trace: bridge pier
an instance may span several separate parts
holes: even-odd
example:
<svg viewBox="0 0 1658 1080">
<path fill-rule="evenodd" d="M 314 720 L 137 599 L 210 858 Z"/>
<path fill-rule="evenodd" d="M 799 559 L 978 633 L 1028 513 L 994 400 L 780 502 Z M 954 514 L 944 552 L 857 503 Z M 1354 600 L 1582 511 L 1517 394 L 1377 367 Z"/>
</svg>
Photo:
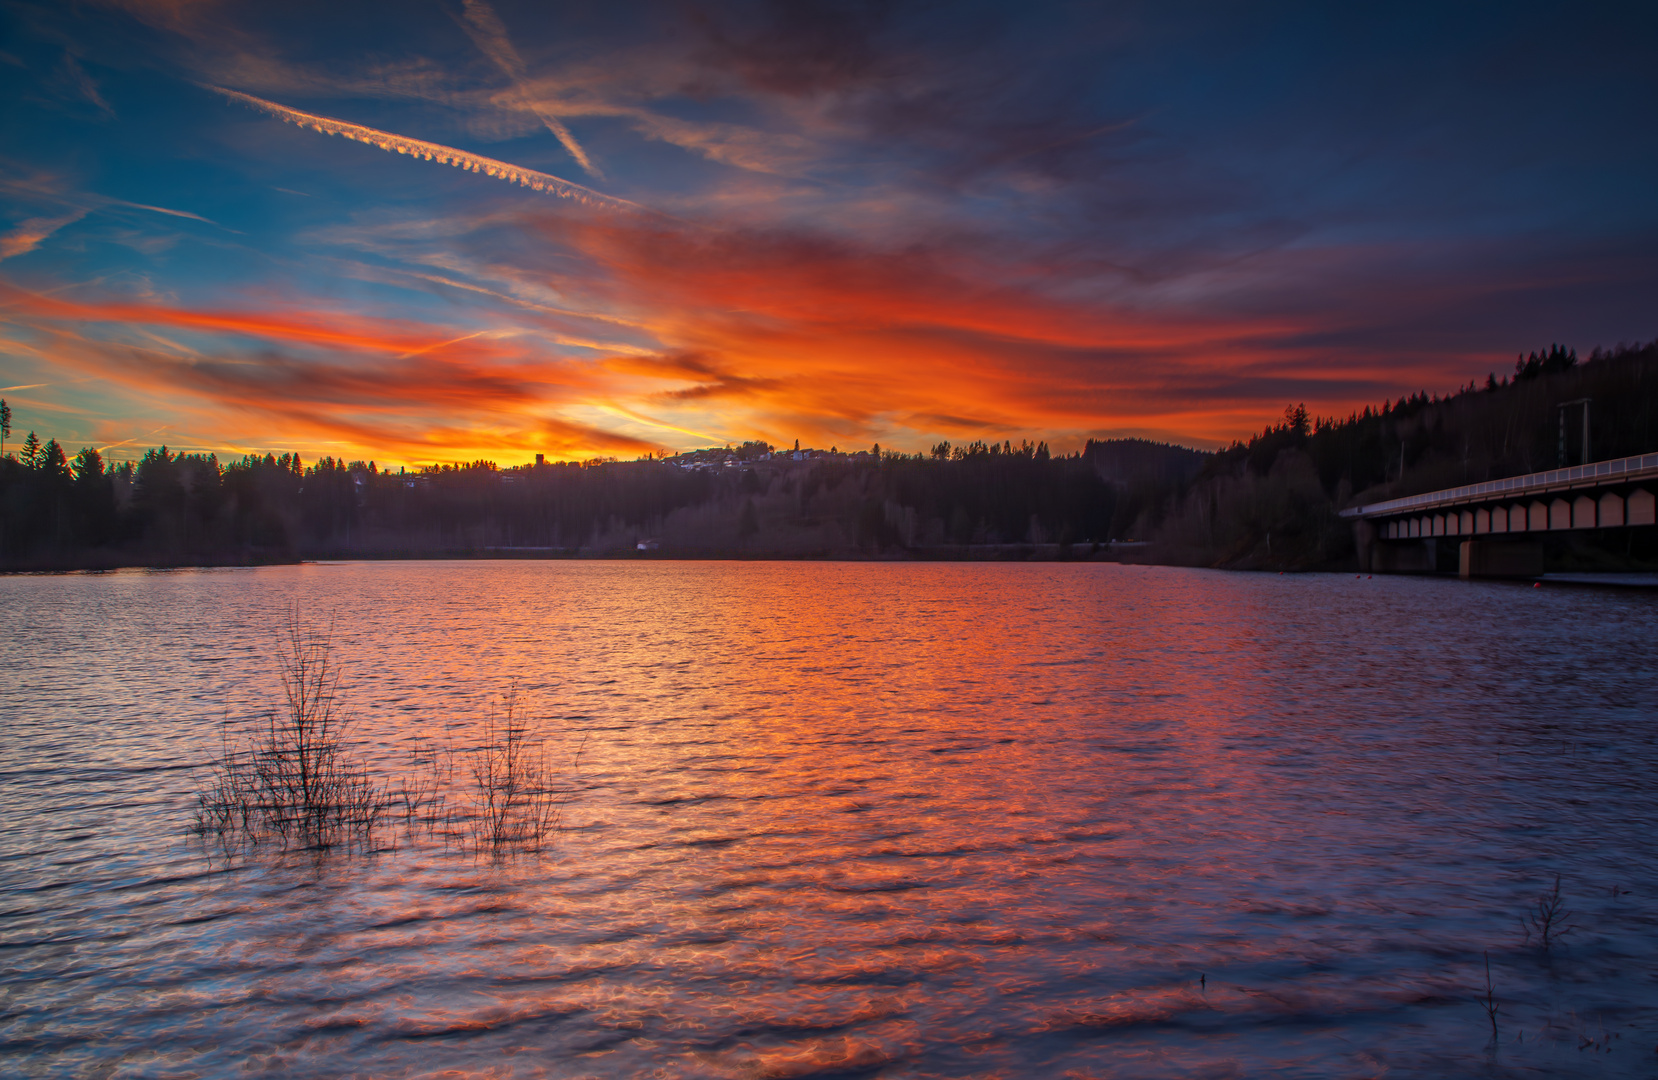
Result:
<svg viewBox="0 0 1658 1080">
<path fill-rule="evenodd" d="M 1658 524 L 1658 506 L 1653 493 L 1643 490 L 1637 490 L 1628 495 L 1626 511 L 1626 521 L 1628 525 Z"/>
<path fill-rule="evenodd" d="M 1388 574 L 1431 574 L 1437 571 L 1438 556 L 1437 541 L 1431 537 L 1408 542 L 1376 543 L 1372 546 L 1369 572 Z"/>
<path fill-rule="evenodd" d="M 1354 539 L 1359 572 L 1374 572 L 1374 551 L 1379 545 L 1377 539 L 1377 528 L 1374 522 L 1362 518 L 1354 521 Z"/>
<path fill-rule="evenodd" d="M 1544 549 L 1540 542 L 1471 540 L 1461 542 L 1459 552 L 1459 574 L 1462 579 L 1483 578 L 1529 578 L 1542 576 L 1544 569 Z"/>
</svg>

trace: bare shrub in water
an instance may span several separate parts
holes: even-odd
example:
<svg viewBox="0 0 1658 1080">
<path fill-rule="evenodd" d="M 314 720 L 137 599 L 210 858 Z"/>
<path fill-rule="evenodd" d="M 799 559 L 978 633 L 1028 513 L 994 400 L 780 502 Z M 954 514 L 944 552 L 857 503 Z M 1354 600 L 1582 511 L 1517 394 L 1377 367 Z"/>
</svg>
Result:
<svg viewBox="0 0 1658 1080">
<path fill-rule="evenodd" d="M 251 829 L 257 800 L 251 780 L 253 771 L 246 765 L 243 753 L 231 747 L 228 721 L 221 730 L 221 753 L 215 760 L 213 772 L 195 793 L 195 801 L 193 831 L 204 836 L 209 834 L 222 838 L 244 835 Z"/>
<path fill-rule="evenodd" d="M 391 803 L 389 792 L 370 777 L 364 764 L 350 755 L 345 737 L 348 723 L 338 704 L 338 673 L 331 661 L 330 636 L 303 629 L 296 615 L 290 619 L 278 659 L 284 704 L 267 716 L 263 730 L 235 746 L 227 734 L 208 781 L 197 791 L 194 830 L 202 836 L 213 835 L 228 844 L 276 841 L 287 847 L 325 848 L 345 844 L 369 846 Z"/>
<path fill-rule="evenodd" d="M 408 756 L 409 771 L 402 778 L 397 789 L 397 802 L 401 807 L 405 823 L 410 826 L 423 825 L 428 833 L 436 832 L 452 816 L 448 803 L 448 793 L 453 785 L 455 751 L 450 744 L 418 737 Z"/>
<path fill-rule="evenodd" d="M 1556 873 L 1552 890 L 1542 895 L 1528 907 L 1527 914 L 1521 920 L 1528 944 L 1535 934 L 1543 950 L 1549 951 L 1553 943 L 1566 936 L 1576 928 L 1569 920 L 1574 912 L 1567 910 L 1561 895 L 1560 875 Z"/>
<path fill-rule="evenodd" d="M 463 816 L 474 850 L 501 853 L 507 850 L 539 851 L 558 827 L 563 806 L 572 793 L 558 785 L 558 773 L 549 759 L 545 739 L 533 735 L 515 684 L 507 690 L 499 713 L 492 705 L 484 723 L 481 744 L 466 751 L 466 770 L 472 782 Z"/>
<path fill-rule="evenodd" d="M 450 743 L 416 738 L 405 773 L 391 786 L 375 782 L 364 763 L 351 755 L 328 634 L 303 630 L 297 616 L 291 617 L 278 660 L 284 707 L 269 714 L 261 728 L 238 741 L 226 726 L 220 753 L 196 793 L 193 832 L 218 839 L 229 850 L 268 842 L 319 850 L 343 846 L 366 850 L 375 846 L 376 831 L 399 814 L 407 826 L 456 839 L 482 853 L 539 852 L 558 829 L 563 806 L 574 792 L 562 787 L 544 738 L 534 732 L 515 684 L 508 689 L 499 708 L 490 706 L 478 745 L 458 750 Z"/>
</svg>

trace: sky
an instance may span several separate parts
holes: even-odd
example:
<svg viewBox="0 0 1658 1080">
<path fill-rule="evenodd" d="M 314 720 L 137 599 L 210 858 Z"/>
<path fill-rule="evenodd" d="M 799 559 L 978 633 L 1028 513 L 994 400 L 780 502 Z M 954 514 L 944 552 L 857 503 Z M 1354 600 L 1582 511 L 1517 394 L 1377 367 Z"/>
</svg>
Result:
<svg viewBox="0 0 1658 1080">
<path fill-rule="evenodd" d="M 1091 438 L 1140 437 L 1212 448 L 1261 430 L 1293 402 L 1329 416 L 1423 389 L 1444 393 L 1557 341 L 1580 349 L 1658 338 L 1658 5 L 1574 3 L 901 3 L 430 0 L 237 3 L 209 0 L 0 1 L 0 389 L 21 428 L 120 460 L 157 444 L 229 457 L 287 451 L 408 466 L 450 461 L 621 458 L 747 441 L 919 452 L 939 441 L 1042 439 L 1064 452 Z"/>
</svg>

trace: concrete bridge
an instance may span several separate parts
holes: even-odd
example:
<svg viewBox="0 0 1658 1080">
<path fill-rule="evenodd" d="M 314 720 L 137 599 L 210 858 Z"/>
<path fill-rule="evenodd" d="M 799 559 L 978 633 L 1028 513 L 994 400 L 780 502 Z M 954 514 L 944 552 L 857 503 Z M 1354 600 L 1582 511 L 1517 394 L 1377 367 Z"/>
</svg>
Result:
<svg viewBox="0 0 1658 1080">
<path fill-rule="evenodd" d="M 1460 573 L 1466 577 L 1539 576 L 1543 571 L 1542 533 L 1654 525 L 1658 470 L 1657 452 L 1458 487 L 1346 509 L 1340 513 L 1355 524 L 1361 570 L 1372 572 L 1423 573 L 1437 569 L 1439 542 L 1458 540 Z"/>
</svg>

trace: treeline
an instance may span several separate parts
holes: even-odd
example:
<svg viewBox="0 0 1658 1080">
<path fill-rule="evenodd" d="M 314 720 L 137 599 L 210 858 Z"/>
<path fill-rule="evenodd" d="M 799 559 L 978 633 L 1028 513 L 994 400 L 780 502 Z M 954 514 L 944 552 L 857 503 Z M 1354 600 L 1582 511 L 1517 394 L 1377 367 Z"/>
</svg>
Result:
<svg viewBox="0 0 1658 1080">
<path fill-rule="evenodd" d="M 1658 450 L 1658 343 L 1595 350 L 1581 363 L 1575 351 L 1558 345 L 1517 358 L 1514 369 L 1442 396 L 1418 393 L 1337 419 L 1311 417 L 1303 407 L 1288 408 L 1282 421 L 1211 456 L 1190 483 L 1173 486 L 1135 522 L 1136 532 L 1156 541 L 1149 558 L 1195 565 L 1286 568 L 1347 567 L 1354 558 L 1352 529 L 1336 513 L 1345 506 Z M 1613 554 L 1638 561 L 1652 558 L 1651 538 L 1630 529 L 1613 536 L 1578 534 L 1550 539 L 1552 561 L 1575 565 L 1604 565 Z M 1583 452 L 1583 402 L 1589 412 L 1587 460 Z"/>
<path fill-rule="evenodd" d="M 32 432 L 20 454 L 0 457 L 0 564 L 12 569 L 86 566 L 247 564 L 308 558 L 534 553 L 582 555 L 648 551 L 707 556 L 949 556 L 969 547 L 1096 544 L 1110 537 L 1116 492 L 1081 456 L 1052 458 L 1045 446 L 975 443 L 914 457 L 891 453 L 829 454 L 798 462 L 781 455 L 763 462 L 756 446 L 730 466 L 689 468 L 662 461 L 544 464 L 504 470 L 489 462 L 429 468 L 416 473 L 380 471 L 374 463 L 324 459 L 306 466 L 296 454 L 250 456 L 222 464 L 215 456 L 151 449 L 138 460 L 107 469 L 97 450 L 85 449 L 70 460 L 55 440 L 41 445 Z"/>
<path fill-rule="evenodd" d="M 940 443 L 924 456 L 884 452 L 775 454 L 764 443 L 692 452 L 671 460 L 545 464 L 507 469 L 483 461 L 406 473 L 328 458 L 306 465 L 297 454 L 250 456 L 222 464 L 215 456 L 152 449 L 136 461 L 108 467 L 93 448 L 75 454 L 30 433 L 19 452 L 0 454 L 0 565 L 8 568 L 253 563 L 307 558 L 524 554 L 780 557 L 1105 557 L 1113 551 L 1152 561 L 1241 568 L 1339 568 L 1354 563 L 1353 529 L 1337 513 L 1349 505 L 1579 463 L 1583 458 L 1582 402 L 1589 402 L 1588 460 L 1658 451 L 1658 342 L 1593 352 L 1585 362 L 1560 345 L 1518 358 L 1514 370 L 1441 396 L 1421 392 L 1338 418 L 1314 417 L 1298 405 L 1258 434 L 1213 454 L 1139 440 L 1091 441 L 1080 455 L 1052 455 L 1044 443 Z M 1658 560 L 1650 530 L 1625 530 L 1617 535 L 1573 534 L 1547 541 L 1586 565 L 1615 548 L 1624 561 Z M 0 402 L 0 435 L 10 436 L 10 414 Z M 1145 542 L 1145 547 L 1106 547 L 1111 540 Z"/>
</svg>

